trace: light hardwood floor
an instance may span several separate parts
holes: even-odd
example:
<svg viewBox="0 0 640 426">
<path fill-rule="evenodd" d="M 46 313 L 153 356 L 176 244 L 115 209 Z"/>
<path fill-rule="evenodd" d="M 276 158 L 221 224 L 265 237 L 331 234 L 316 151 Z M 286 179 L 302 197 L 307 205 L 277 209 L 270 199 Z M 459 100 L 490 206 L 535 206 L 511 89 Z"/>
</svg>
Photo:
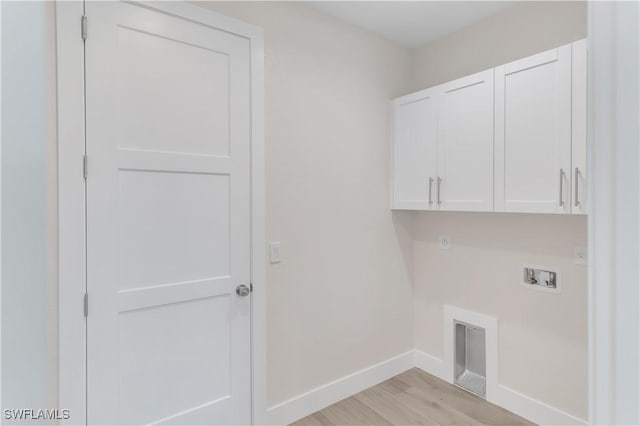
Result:
<svg viewBox="0 0 640 426">
<path fill-rule="evenodd" d="M 459 388 L 415 368 L 317 412 L 294 423 L 293 426 L 356 425 L 362 426 L 367 425 L 532 425 L 532 423 Z"/>
</svg>

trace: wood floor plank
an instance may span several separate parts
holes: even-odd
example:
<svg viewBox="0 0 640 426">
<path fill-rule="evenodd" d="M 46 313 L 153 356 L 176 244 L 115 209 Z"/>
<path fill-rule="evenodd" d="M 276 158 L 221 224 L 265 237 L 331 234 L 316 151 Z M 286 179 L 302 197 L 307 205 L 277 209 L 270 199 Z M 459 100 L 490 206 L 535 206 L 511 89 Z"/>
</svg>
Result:
<svg viewBox="0 0 640 426">
<path fill-rule="evenodd" d="M 407 407 L 416 411 L 425 412 L 431 417 L 440 425 L 480 425 L 480 422 L 442 403 L 442 400 L 427 390 L 412 387 L 396 397 L 399 402 Z"/>
<path fill-rule="evenodd" d="M 340 425 L 351 426 L 404 425 L 496 425 L 513 426 L 534 424 L 508 411 L 489 403 L 483 399 L 415 368 L 317 412 L 294 423 L 295 426 L 319 426 Z"/>
<path fill-rule="evenodd" d="M 333 426 L 334 424 L 320 411 L 304 418 L 299 420 L 292 424 L 292 426 Z"/>
<path fill-rule="evenodd" d="M 474 413 L 469 411 L 469 404 L 473 405 L 474 399 L 476 399 L 480 405 L 487 402 L 474 396 L 469 393 L 450 385 L 445 389 L 439 388 L 433 381 L 426 380 L 418 374 L 412 372 L 409 374 L 405 374 L 397 379 L 411 385 L 407 392 L 420 401 L 428 403 L 438 408 L 437 412 L 439 416 L 438 421 L 448 424 L 459 424 L 485 424 L 480 418 L 474 417 Z"/>
<path fill-rule="evenodd" d="M 353 396 L 364 404 L 371 408 L 387 420 L 394 425 L 436 425 L 436 421 L 424 413 L 419 412 L 399 404 L 397 398 L 389 394 L 385 391 L 377 387 L 373 387 Z"/>
<path fill-rule="evenodd" d="M 412 387 L 424 390 L 430 389 L 431 394 L 439 396 L 442 404 L 446 405 L 455 410 L 459 411 L 483 424 L 490 425 L 508 425 L 512 426 L 521 425 L 530 425 L 533 424 L 520 417 L 508 411 L 470 393 L 422 371 L 418 369 L 413 369 L 403 376 L 405 381 L 409 383 Z M 404 379 L 399 377 L 398 380 L 402 381 Z"/>
<path fill-rule="evenodd" d="M 379 388 L 384 391 L 393 396 L 407 390 L 410 386 L 405 383 L 398 380 L 398 379 L 394 377 L 387 380 L 374 387 Z"/>
<path fill-rule="evenodd" d="M 381 416 L 372 409 L 361 402 L 354 397 L 350 397 L 343 400 L 338 403 L 328 407 L 321 411 L 333 425 L 357 426 L 368 425 L 373 426 L 393 424 Z"/>
</svg>

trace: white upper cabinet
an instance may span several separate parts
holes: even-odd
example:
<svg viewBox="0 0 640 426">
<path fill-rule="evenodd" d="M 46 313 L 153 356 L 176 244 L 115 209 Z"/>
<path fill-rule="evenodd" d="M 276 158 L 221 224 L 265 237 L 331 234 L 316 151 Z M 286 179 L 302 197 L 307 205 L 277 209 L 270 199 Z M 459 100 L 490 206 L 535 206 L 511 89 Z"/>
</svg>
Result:
<svg viewBox="0 0 640 426">
<path fill-rule="evenodd" d="M 528 213 L 585 214 L 587 205 L 587 161 L 586 157 L 587 123 L 587 52 L 586 39 L 560 47 L 394 100 L 394 119 L 392 208 L 422 210 L 521 212 Z"/>
<path fill-rule="evenodd" d="M 494 137 L 494 71 L 492 69 L 438 86 L 439 119 L 438 156 L 438 193 L 439 209 L 453 211 L 492 211 L 494 186 L 493 179 Z"/>
<path fill-rule="evenodd" d="M 436 189 L 437 135 L 437 114 L 436 89 L 429 89 L 395 100 L 393 105 L 394 117 L 393 173 L 394 177 L 392 208 L 401 209 L 425 210 L 435 206 Z"/>
<path fill-rule="evenodd" d="M 572 44 L 572 189 L 571 212 L 575 214 L 586 214 L 587 208 L 587 98 L 587 45 L 586 40 L 581 40 Z"/>
<path fill-rule="evenodd" d="M 571 190 L 571 45 L 567 45 L 495 68 L 495 150 L 495 211 L 546 213 L 570 213 Z"/>
</svg>

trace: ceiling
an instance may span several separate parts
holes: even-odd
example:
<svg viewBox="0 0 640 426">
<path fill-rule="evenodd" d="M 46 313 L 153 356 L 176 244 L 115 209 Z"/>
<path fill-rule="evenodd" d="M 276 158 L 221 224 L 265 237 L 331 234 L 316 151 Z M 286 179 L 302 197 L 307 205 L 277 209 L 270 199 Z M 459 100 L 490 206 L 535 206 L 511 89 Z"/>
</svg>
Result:
<svg viewBox="0 0 640 426">
<path fill-rule="evenodd" d="M 345 21 L 380 35 L 404 46 L 414 48 L 453 32 L 489 16 L 497 13 L 513 5 L 516 1 L 309 1 L 310 5 Z"/>
</svg>

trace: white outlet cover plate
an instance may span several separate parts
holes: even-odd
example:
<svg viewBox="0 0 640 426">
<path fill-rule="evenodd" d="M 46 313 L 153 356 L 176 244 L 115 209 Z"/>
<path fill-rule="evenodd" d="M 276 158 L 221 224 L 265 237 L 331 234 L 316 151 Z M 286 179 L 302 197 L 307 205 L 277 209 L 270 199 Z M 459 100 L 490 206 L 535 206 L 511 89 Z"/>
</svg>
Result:
<svg viewBox="0 0 640 426">
<path fill-rule="evenodd" d="M 281 259 L 280 252 L 280 242 L 270 242 L 269 245 L 270 263 L 280 263 Z"/>
<path fill-rule="evenodd" d="M 440 249 L 450 249 L 451 247 L 451 240 L 450 236 L 439 236 L 438 240 Z"/>
<path fill-rule="evenodd" d="M 576 246 L 574 250 L 574 263 L 578 265 L 586 265 L 587 263 L 588 258 L 587 249 L 585 246 Z"/>
</svg>

